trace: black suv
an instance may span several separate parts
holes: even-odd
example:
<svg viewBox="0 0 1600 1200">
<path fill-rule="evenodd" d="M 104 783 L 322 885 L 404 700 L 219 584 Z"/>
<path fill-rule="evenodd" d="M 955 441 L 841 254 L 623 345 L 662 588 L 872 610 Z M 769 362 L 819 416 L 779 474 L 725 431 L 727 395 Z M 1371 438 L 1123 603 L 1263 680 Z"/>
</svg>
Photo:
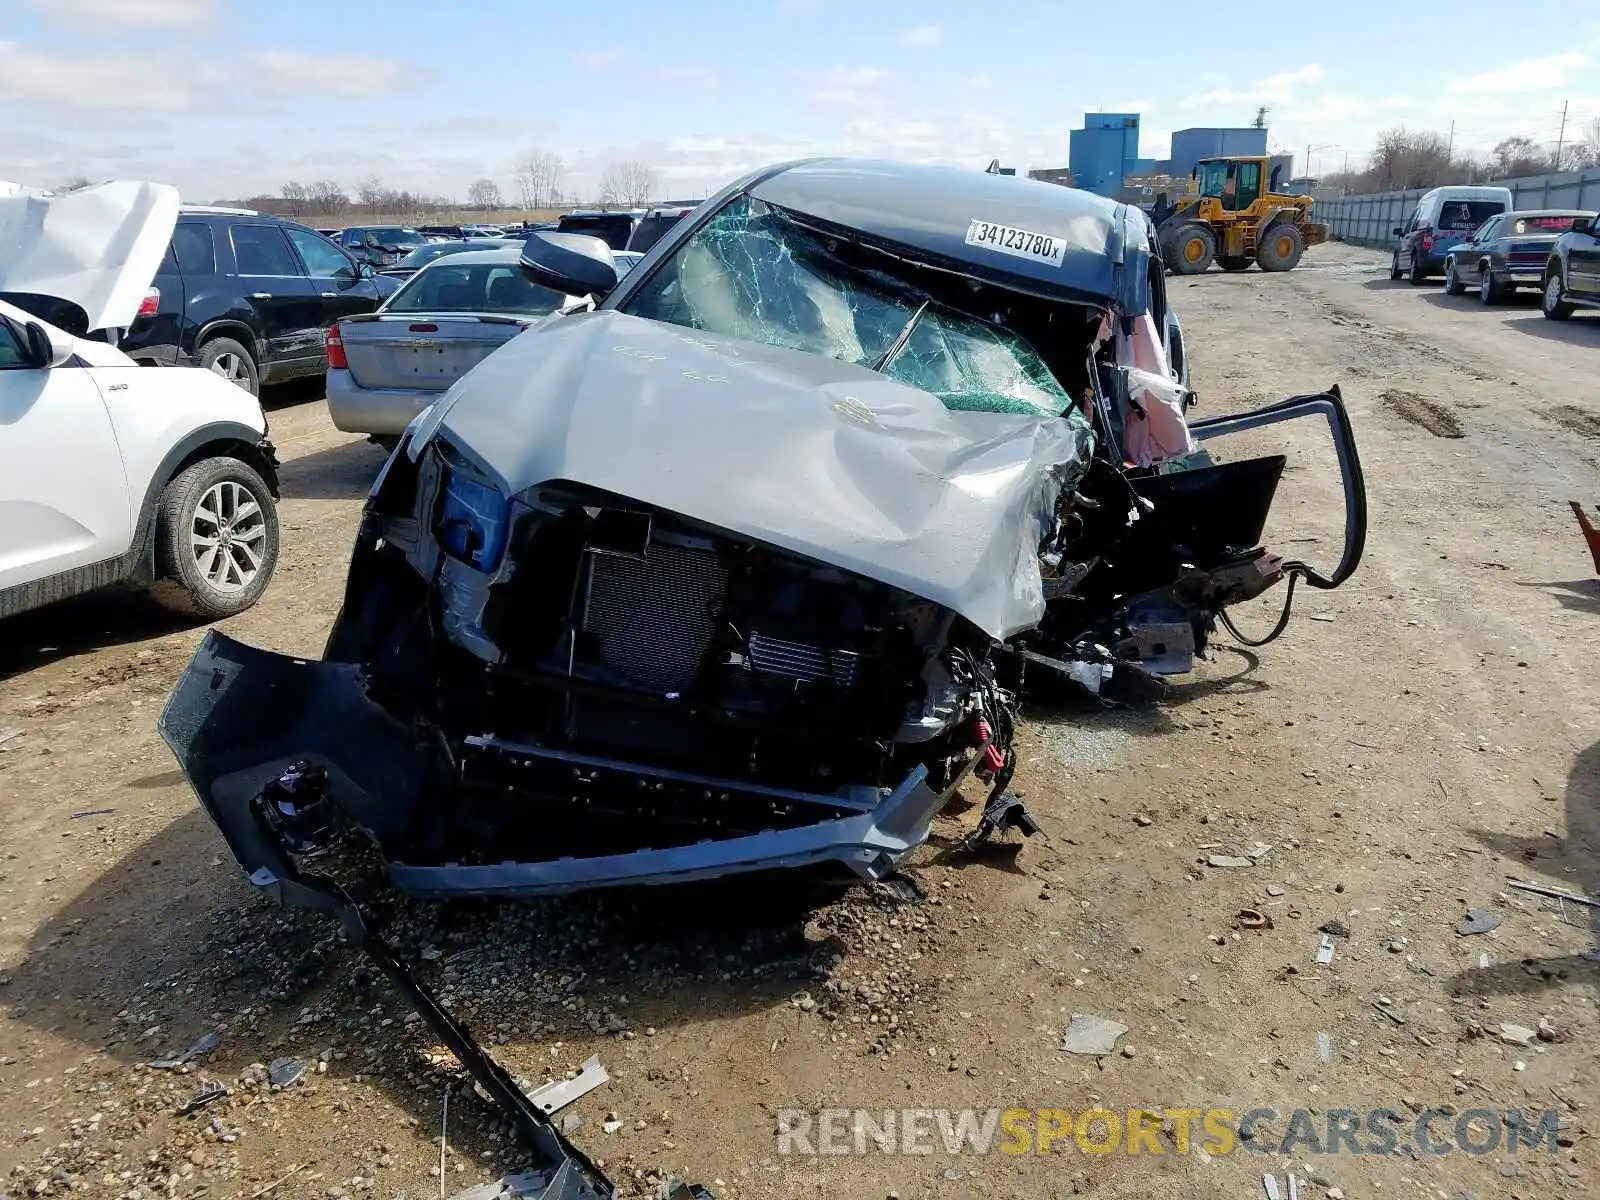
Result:
<svg viewBox="0 0 1600 1200">
<path fill-rule="evenodd" d="M 325 371 L 325 328 L 346 316 L 373 311 L 400 286 L 350 257 L 317 231 L 289 221 L 244 210 L 187 207 L 181 211 L 171 241 L 140 314 L 118 343 L 127 354 L 144 365 L 196 365 L 211 369 L 257 395 L 262 385 Z"/>
<path fill-rule="evenodd" d="M 1600 215 L 1588 215 L 1575 218 L 1570 230 L 1559 237 L 1551 250 L 1542 281 L 1542 309 L 1545 316 L 1556 321 L 1569 318 L 1576 307 L 1600 308 Z"/>
</svg>

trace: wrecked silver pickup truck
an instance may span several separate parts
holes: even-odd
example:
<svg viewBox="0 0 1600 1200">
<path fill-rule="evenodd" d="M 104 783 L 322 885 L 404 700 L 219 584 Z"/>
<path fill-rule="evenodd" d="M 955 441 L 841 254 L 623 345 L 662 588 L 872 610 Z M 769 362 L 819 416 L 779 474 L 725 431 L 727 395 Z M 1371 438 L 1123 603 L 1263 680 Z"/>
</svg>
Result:
<svg viewBox="0 0 1600 1200">
<path fill-rule="evenodd" d="M 167 704 L 161 731 L 251 881 L 284 901 L 336 914 L 519 1125 L 544 1167 L 540 1196 L 609 1196 L 609 1186 L 390 953 L 341 889 L 308 865 L 351 837 L 376 848 L 391 884 L 412 894 L 526 896 L 829 864 L 881 881 L 927 839 L 933 817 L 970 778 L 986 789 L 981 832 L 1034 826 L 1010 791 L 1017 696 L 1066 682 L 1095 691 L 1121 671 L 1142 677 L 1187 672 L 1226 608 L 1286 580 L 1283 629 L 1296 581 L 1336 587 L 1358 563 L 1366 520 L 1359 462 L 1338 391 L 1191 424 L 1182 350 L 1147 220 L 1138 210 L 1050 184 L 937 168 L 826 160 L 766 169 L 727 188 L 682 221 L 620 282 L 603 242 L 572 235 L 534 234 L 520 264 L 532 280 L 568 294 L 604 295 L 595 311 L 558 314 L 497 349 L 414 422 L 371 489 L 350 567 L 344 603 L 320 663 L 273 654 L 210 633 Z M 1200 443 L 1228 433 L 1319 414 L 1330 423 L 1346 491 L 1345 555 L 1331 577 L 1259 546 L 1284 456 L 1213 463 Z"/>
<path fill-rule="evenodd" d="M 565 292 L 607 294 L 597 311 L 556 316 L 492 354 L 416 422 L 373 486 L 324 661 L 301 661 L 209 636 L 170 701 L 162 730 L 243 867 L 263 886 L 352 826 L 378 843 L 393 885 L 414 894 L 527 896 L 833 862 L 881 880 L 927 838 L 931 819 L 970 774 L 987 784 L 989 811 L 1027 818 L 1007 803 L 1015 695 L 1029 675 L 1056 674 L 1095 686 L 1117 669 L 1187 671 L 1222 609 L 1289 577 L 1333 587 L 1354 568 L 1364 527 L 1358 462 L 1337 392 L 1188 426 L 1158 259 L 1141 212 L 1070 189 L 957 170 L 826 160 L 766 170 L 729 187 L 678 225 L 619 285 L 602 244 L 567 234 L 531 238 L 522 265 L 535 280 Z M 1345 560 L 1332 580 L 1257 546 L 1283 457 L 1213 465 L 1193 439 L 1320 411 L 1333 425 L 1350 506 Z"/>
</svg>

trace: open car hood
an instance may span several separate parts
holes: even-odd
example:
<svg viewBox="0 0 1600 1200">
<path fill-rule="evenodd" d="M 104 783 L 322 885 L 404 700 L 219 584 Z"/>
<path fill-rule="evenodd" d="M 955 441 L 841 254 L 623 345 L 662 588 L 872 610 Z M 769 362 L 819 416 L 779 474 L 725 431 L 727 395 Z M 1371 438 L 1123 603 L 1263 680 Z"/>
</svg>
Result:
<svg viewBox="0 0 1600 1200">
<path fill-rule="evenodd" d="M 675 512 L 908 591 L 959 613 L 997 639 L 1037 624 L 1045 610 L 1037 555 L 1062 482 L 1074 482 L 1087 467 L 1094 442 L 1088 424 L 1074 409 L 1062 418 L 948 410 L 937 396 L 852 364 L 604 311 L 561 317 L 513 339 L 461 380 L 417 425 L 411 454 L 440 434 L 509 496 L 550 481 L 576 482 Z"/>
<path fill-rule="evenodd" d="M 111 328 L 124 328 L 132 323 L 169 244 L 179 209 L 179 193 L 171 185 L 119 180 L 59 195 L 0 182 L 0 294 L 41 295 L 66 301 L 80 309 L 85 325 L 79 333 Z"/>
</svg>

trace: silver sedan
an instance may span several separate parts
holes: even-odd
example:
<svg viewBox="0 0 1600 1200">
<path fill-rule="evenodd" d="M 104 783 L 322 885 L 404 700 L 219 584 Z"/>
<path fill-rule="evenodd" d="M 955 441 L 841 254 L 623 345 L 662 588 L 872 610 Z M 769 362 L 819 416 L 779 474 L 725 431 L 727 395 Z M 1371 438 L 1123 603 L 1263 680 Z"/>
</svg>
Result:
<svg viewBox="0 0 1600 1200">
<path fill-rule="evenodd" d="M 397 439 L 414 418 L 475 365 L 519 332 L 559 311 L 569 311 L 590 305 L 589 298 L 564 295 L 531 282 L 519 264 L 521 245 L 452 254 L 424 266 L 375 312 L 346 318 L 328 329 L 326 399 L 333 424 L 343 431 L 367 434 L 383 444 Z"/>
</svg>

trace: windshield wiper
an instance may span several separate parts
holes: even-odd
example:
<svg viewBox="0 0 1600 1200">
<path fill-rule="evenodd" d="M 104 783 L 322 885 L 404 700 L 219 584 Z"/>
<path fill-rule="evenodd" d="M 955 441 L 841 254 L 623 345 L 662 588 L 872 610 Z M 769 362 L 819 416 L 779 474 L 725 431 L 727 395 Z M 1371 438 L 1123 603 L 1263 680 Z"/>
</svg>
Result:
<svg viewBox="0 0 1600 1200">
<path fill-rule="evenodd" d="M 888 348 L 869 365 L 869 369 L 881 373 L 885 368 L 905 346 L 920 320 L 932 303 L 925 299 L 914 312 Z"/>
</svg>

